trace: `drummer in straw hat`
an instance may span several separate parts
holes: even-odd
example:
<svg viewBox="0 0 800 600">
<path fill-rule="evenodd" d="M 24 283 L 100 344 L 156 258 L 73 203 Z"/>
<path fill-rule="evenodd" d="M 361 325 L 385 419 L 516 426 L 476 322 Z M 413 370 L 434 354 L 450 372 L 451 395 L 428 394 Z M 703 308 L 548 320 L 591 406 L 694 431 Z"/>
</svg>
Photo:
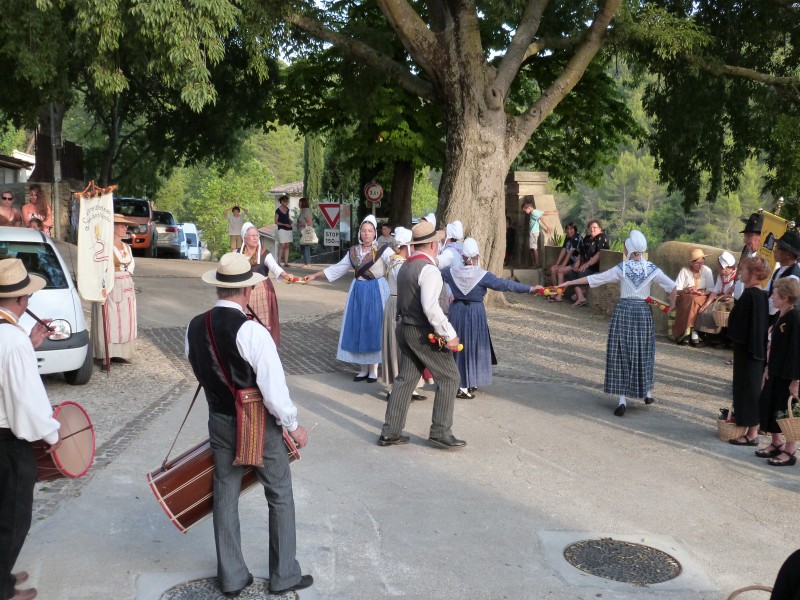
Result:
<svg viewBox="0 0 800 600">
<path fill-rule="evenodd" d="M 269 585 L 271 593 L 278 594 L 303 589 L 313 585 L 312 575 L 302 575 L 296 556 L 295 512 L 289 460 L 282 432 L 283 427 L 300 448 L 308 442 L 307 432 L 297 422 L 297 409 L 290 398 L 282 366 L 274 341 L 266 328 L 244 316 L 255 286 L 265 280 L 264 275 L 251 271 L 250 261 L 243 254 L 229 253 L 222 256 L 217 269 L 208 271 L 202 277 L 203 282 L 216 287 L 218 300 L 210 312 L 196 316 L 187 327 L 186 342 L 187 356 L 197 379 L 204 389 L 209 408 L 208 426 L 215 467 L 213 521 L 218 562 L 218 579 L 225 596 L 237 596 L 254 581 L 242 555 L 238 507 L 242 476 L 247 468 L 253 468 L 265 489 L 269 512 Z M 269 415 L 264 428 L 263 446 L 264 467 L 233 466 L 237 440 L 237 412 L 233 393 L 220 367 L 232 378 L 232 385 L 236 390 L 258 387 Z M 206 324 L 207 314 L 213 339 Z"/>
<path fill-rule="evenodd" d="M 29 578 L 27 572 L 11 573 L 31 525 L 33 496 L 37 466 L 31 442 L 42 440 L 49 444 L 48 453 L 60 447 L 59 422 L 53 418 L 53 412 L 38 370 L 38 364 L 34 351 L 44 340 L 49 331 L 45 325 L 36 322 L 29 336 L 18 322 L 28 307 L 30 296 L 45 287 L 46 281 L 41 277 L 28 274 L 21 260 L 14 258 L 0 260 L 0 480 L 3 484 L 0 488 L 0 599 L 29 600 L 37 596 L 36 588 L 16 589 Z"/>
</svg>

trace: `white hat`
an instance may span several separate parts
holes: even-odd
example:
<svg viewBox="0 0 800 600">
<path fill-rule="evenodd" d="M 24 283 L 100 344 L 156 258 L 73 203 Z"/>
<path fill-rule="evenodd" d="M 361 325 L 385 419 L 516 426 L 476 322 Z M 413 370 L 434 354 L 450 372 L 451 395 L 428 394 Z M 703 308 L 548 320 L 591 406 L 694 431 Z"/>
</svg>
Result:
<svg viewBox="0 0 800 600">
<path fill-rule="evenodd" d="M 204 273 L 201 278 L 203 282 L 210 284 L 216 287 L 229 288 L 242 288 L 252 286 L 264 281 L 267 278 L 258 273 L 251 271 L 251 265 L 249 260 L 243 254 L 233 252 L 222 255 L 217 268 Z"/>
<path fill-rule="evenodd" d="M 412 237 L 412 231 L 408 229 L 401 226 L 397 226 L 394 231 L 393 236 L 398 247 L 408 245 L 411 243 Z"/>
<path fill-rule="evenodd" d="M 720 256 L 718 260 L 722 268 L 726 268 L 731 267 L 735 265 L 735 259 L 733 255 L 725 250 Z"/>
<path fill-rule="evenodd" d="M 435 214 L 431 212 L 427 216 L 423 217 L 424 220 L 432 224 L 435 230 L 436 226 L 436 218 Z"/>
<path fill-rule="evenodd" d="M 46 284 L 46 280 L 40 276 L 34 275 L 29 275 L 22 261 L 17 258 L 7 258 L 0 261 L 0 298 L 15 298 L 28 295 L 36 292 L 44 288 Z"/>
<path fill-rule="evenodd" d="M 479 255 L 479 249 L 478 244 L 476 240 L 472 238 L 468 238 L 463 242 L 462 249 L 462 255 L 468 258 L 472 258 Z"/>
<path fill-rule="evenodd" d="M 255 228 L 255 226 L 250 221 L 244 223 L 241 229 L 241 237 L 244 239 L 248 230 L 251 228 Z"/>
<path fill-rule="evenodd" d="M 371 223 L 376 230 L 378 229 L 377 224 L 376 218 L 372 215 L 368 215 L 368 216 L 364 218 L 361 224 L 363 225 L 363 224 L 367 222 Z"/>
<path fill-rule="evenodd" d="M 647 241 L 644 235 L 639 230 L 631 230 L 629 237 L 625 242 L 625 247 L 629 255 L 635 253 L 644 253 L 647 249 Z"/>
<path fill-rule="evenodd" d="M 462 223 L 460 221 L 456 220 L 446 226 L 446 238 L 459 240 L 463 239 L 464 235 L 464 231 Z"/>
</svg>

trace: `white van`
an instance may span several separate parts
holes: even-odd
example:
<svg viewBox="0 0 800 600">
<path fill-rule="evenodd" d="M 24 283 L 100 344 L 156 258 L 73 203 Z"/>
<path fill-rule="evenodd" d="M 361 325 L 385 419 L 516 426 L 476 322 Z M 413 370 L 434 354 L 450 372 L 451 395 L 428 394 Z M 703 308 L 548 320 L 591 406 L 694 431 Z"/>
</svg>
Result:
<svg viewBox="0 0 800 600">
<path fill-rule="evenodd" d="M 200 260 L 201 256 L 200 243 L 199 235 L 195 224 L 191 223 L 183 223 L 182 227 L 185 237 L 187 249 L 187 258 L 190 260 Z"/>
</svg>

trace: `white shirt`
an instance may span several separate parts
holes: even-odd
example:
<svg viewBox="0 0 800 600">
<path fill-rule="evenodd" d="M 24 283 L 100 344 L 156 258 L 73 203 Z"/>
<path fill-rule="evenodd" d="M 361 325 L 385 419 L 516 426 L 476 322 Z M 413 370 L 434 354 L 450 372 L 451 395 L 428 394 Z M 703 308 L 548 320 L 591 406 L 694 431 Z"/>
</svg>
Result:
<svg viewBox="0 0 800 600">
<path fill-rule="evenodd" d="M 329 282 L 333 282 L 349 272 L 353 267 L 350 258 L 349 251 L 339 262 L 324 269 L 324 273 Z M 386 248 L 382 255 L 376 258 L 374 265 L 370 270 L 376 278 L 384 276 L 385 270 L 391 263 L 391 257 L 394 252 L 392 248 Z M 360 243 L 357 247 L 357 255 L 360 262 L 365 254 Z M 374 243 L 372 247 L 378 247 Z"/>
<path fill-rule="evenodd" d="M 463 264 L 463 258 L 461 252 L 454 246 L 450 245 L 446 245 L 442 250 L 438 258 L 438 266 L 440 270 L 460 264 Z"/>
<path fill-rule="evenodd" d="M 695 276 L 689 267 L 683 267 L 680 271 L 675 281 L 677 289 L 680 291 L 691 287 L 695 287 Z M 703 265 L 699 274 L 699 281 L 696 288 L 698 290 L 705 290 L 709 292 L 713 290 L 714 286 L 713 274 L 709 266 Z"/>
<path fill-rule="evenodd" d="M 17 438 L 29 441 L 43 440 L 51 445 L 58 441 L 60 424 L 53 416 L 53 412 L 41 378 L 38 372 L 38 365 L 33 346 L 28 335 L 18 324 L 18 318 L 11 312 L 2 309 L 0 316 L 14 324 L 0 324 L 0 428 L 9 428 Z"/>
<path fill-rule="evenodd" d="M 670 293 L 675 287 L 675 283 L 658 268 L 648 276 L 642 279 L 638 285 L 634 284 L 629 277 L 625 276 L 620 266 L 616 266 L 606 271 L 587 276 L 589 286 L 593 288 L 609 283 L 616 282 L 620 282 L 620 298 L 625 299 L 633 299 L 644 300 L 651 295 L 650 291 L 651 287 L 654 282 L 661 286 L 665 292 Z"/>
<path fill-rule="evenodd" d="M 253 369 L 256 374 L 258 386 L 264 399 L 264 403 L 269 413 L 275 417 L 277 423 L 291 432 L 296 430 L 298 426 L 296 407 L 291 400 L 280 358 L 271 335 L 267 329 L 254 321 L 247 321 L 241 327 L 236 336 L 237 349 L 242 357 Z M 245 314 L 239 304 L 226 300 L 217 300 L 215 307 L 233 308 Z M 185 341 L 185 354 L 189 356 L 188 327 Z"/>
<path fill-rule="evenodd" d="M 429 262 L 421 269 L 418 281 L 420 288 L 420 297 L 423 311 L 436 333 L 447 341 L 457 337 L 457 333 L 449 322 L 439 303 L 440 296 L 444 283 L 439 269 L 430 257 L 423 253 L 414 253 L 424 255 Z"/>
</svg>

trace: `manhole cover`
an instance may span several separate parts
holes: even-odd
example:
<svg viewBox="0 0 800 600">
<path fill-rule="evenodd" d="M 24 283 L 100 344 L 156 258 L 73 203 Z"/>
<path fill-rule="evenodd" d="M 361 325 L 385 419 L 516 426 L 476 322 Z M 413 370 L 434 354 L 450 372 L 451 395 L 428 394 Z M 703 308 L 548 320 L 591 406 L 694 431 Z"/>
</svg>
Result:
<svg viewBox="0 0 800 600">
<path fill-rule="evenodd" d="M 597 540 L 588 540 L 577 542 L 566 547 L 563 554 L 566 560 L 582 571 L 607 579 L 642 586 L 664 582 L 676 578 L 681 572 L 681 565 L 675 558 L 664 552 L 645 545 L 615 540 L 607 537 Z"/>
<path fill-rule="evenodd" d="M 219 586 L 217 578 L 212 577 L 193 580 L 179 584 L 169 589 L 161 596 L 160 600 L 227 600 Z M 244 590 L 238 598 L 242 600 L 266 599 L 279 600 L 294 600 L 298 597 L 295 591 L 279 595 L 270 594 L 268 585 L 269 580 L 256 578 L 253 583 Z"/>
</svg>

